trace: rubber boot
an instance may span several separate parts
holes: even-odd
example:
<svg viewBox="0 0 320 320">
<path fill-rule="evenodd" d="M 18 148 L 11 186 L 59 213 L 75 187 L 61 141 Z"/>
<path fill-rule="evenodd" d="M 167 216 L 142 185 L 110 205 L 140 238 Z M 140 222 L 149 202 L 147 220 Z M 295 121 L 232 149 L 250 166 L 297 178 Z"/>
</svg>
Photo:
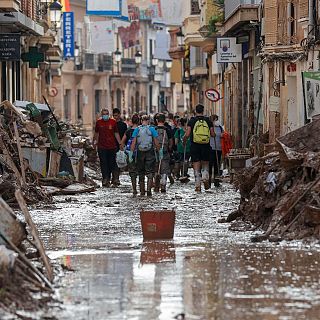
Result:
<svg viewBox="0 0 320 320">
<path fill-rule="evenodd" d="M 179 179 L 180 177 L 180 173 L 181 167 L 180 169 L 181 165 L 180 167 L 180 162 L 176 162 L 174 166 L 174 175 L 176 179 Z"/>
<path fill-rule="evenodd" d="M 137 194 L 137 181 L 136 177 L 131 177 L 132 189 L 134 198 Z"/>
<path fill-rule="evenodd" d="M 120 170 L 121 169 L 117 168 L 113 170 L 112 175 L 112 181 L 111 183 L 113 187 L 118 187 L 120 184 Z"/>
<path fill-rule="evenodd" d="M 202 171 L 202 177 L 205 189 L 206 190 L 208 190 L 210 188 L 209 179 L 209 172 L 208 168 L 203 168 Z"/>
<path fill-rule="evenodd" d="M 147 179 L 147 196 L 150 197 L 152 196 L 152 191 L 151 191 L 153 183 L 153 178 L 152 176 L 148 176 Z"/>
<path fill-rule="evenodd" d="M 201 175 L 200 171 L 194 171 L 195 181 L 195 191 L 197 192 L 201 192 Z"/>
<path fill-rule="evenodd" d="M 160 185 L 161 193 L 166 193 L 166 188 L 167 176 L 166 174 L 162 174 L 161 176 Z"/>
<path fill-rule="evenodd" d="M 160 175 L 156 174 L 154 181 L 154 190 L 155 192 L 159 192 L 160 186 Z"/>
<path fill-rule="evenodd" d="M 140 195 L 143 196 L 145 195 L 145 178 L 144 176 L 140 176 L 139 179 Z"/>
</svg>

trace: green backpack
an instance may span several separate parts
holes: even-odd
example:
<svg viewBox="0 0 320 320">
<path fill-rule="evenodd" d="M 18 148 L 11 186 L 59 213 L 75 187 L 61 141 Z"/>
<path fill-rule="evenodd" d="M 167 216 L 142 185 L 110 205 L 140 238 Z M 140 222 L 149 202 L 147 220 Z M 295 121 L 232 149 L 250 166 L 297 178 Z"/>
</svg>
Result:
<svg viewBox="0 0 320 320">
<path fill-rule="evenodd" d="M 195 124 L 193 130 L 193 142 L 199 144 L 208 144 L 210 141 L 210 130 L 207 122 L 203 119 L 198 119 Z"/>
</svg>

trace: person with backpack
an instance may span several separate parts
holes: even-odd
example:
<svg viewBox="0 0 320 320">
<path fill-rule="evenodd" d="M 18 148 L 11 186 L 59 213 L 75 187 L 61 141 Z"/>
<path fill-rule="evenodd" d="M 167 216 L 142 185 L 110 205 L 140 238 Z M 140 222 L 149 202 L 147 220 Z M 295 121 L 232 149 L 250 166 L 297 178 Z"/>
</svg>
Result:
<svg viewBox="0 0 320 320">
<path fill-rule="evenodd" d="M 215 134 L 212 121 L 208 118 L 204 116 L 204 105 L 198 104 L 195 109 L 196 115 L 188 122 L 187 129 L 186 133 L 183 139 L 185 146 L 189 137 L 190 137 L 191 145 L 190 149 L 191 159 L 193 166 L 195 178 L 195 192 L 201 192 L 201 177 L 206 191 L 210 188 L 209 178 L 209 174 L 210 146 L 210 136 L 214 137 Z"/>
<path fill-rule="evenodd" d="M 133 161 L 129 162 L 128 167 L 129 175 L 131 179 L 133 193 L 133 197 L 137 195 L 137 153 L 136 149 L 131 155 L 131 147 L 133 139 L 132 136 L 135 129 L 139 126 L 140 122 L 140 118 L 138 114 L 134 114 L 131 119 L 131 128 L 127 129 L 122 139 L 121 144 L 121 150 L 125 150 L 125 151 L 129 157 L 133 159 Z"/>
<path fill-rule="evenodd" d="M 101 114 L 101 118 L 98 119 L 95 126 L 95 133 L 93 139 L 93 144 L 97 149 L 100 161 L 100 165 L 102 174 L 102 186 L 110 187 L 111 174 L 116 166 L 116 161 L 117 143 L 120 144 L 121 143 L 117 125 L 116 121 L 109 116 L 109 111 L 106 109 L 102 109 Z"/>
<path fill-rule="evenodd" d="M 184 145 L 183 140 L 185 134 L 187 130 L 187 120 L 183 118 L 182 117 L 179 121 L 179 128 L 176 130 L 175 135 L 175 144 L 177 147 L 178 156 L 178 160 L 176 168 L 175 173 L 178 178 L 180 178 L 180 174 L 182 177 L 186 177 L 188 173 L 188 169 L 190 156 L 190 137 L 187 141 L 186 145 Z M 183 169 L 183 162 L 184 164 L 184 172 Z"/>
<path fill-rule="evenodd" d="M 133 163 L 133 153 L 136 149 L 137 153 L 136 159 L 137 163 L 137 171 L 139 178 L 140 195 L 145 195 L 145 176 L 147 176 L 147 196 L 152 196 L 151 188 L 153 184 L 153 180 L 155 172 L 156 154 L 155 147 L 158 152 L 160 150 L 160 146 L 158 140 L 158 133 L 155 128 L 149 125 L 149 118 L 146 114 L 141 118 L 142 124 L 133 131 L 132 137 L 131 152 L 129 155 L 129 163 Z M 161 154 L 158 156 L 161 157 Z"/>
<path fill-rule="evenodd" d="M 214 186 L 219 188 L 220 184 L 220 181 L 218 177 L 220 176 L 220 173 L 222 150 L 221 140 L 224 130 L 219 121 L 217 115 L 212 115 L 211 119 L 214 125 L 215 137 L 211 137 L 210 140 L 210 145 L 211 149 L 209 167 L 209 173 L 210 185 L 213 177 Z M 214 175 L 212 178 L 212 173 L 214 173 Z"/>
<path fill-rule="evenodd" d="M 172 130 L 165 125 L 166 118 L 165 114 L 161 113 L 157 115 L 157 125 L 156 130 L 158 134 L 158 142 L 160 146 L 159 156 L 159 160 L 156 165 L 157 170 L 155 180 L 154 190 L 159 193 L 159 188 L 163 194 L 166 192 L 166 188 L 167 178 L 171 173 L 170 166 L 170 153 L 172 149 L 173 145 L 173 137 Z"/>
</svg>

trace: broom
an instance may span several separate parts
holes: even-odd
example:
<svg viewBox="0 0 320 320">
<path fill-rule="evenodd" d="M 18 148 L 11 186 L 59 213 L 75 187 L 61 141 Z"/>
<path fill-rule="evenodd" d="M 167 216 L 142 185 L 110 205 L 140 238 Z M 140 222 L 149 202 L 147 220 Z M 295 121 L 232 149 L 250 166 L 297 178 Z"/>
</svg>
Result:
<svg viewBox="0 0 320 320">
<path fill-rule="evenodd" d="M 186 150 L 186 144 L 184 147 L 184 152 L 183 165 L 183 169 L 182 170 L 184 175 L 185 173 L 185 166 Z M 187 183 L 191 180 L 186 176 L 182 176 L 184 177 L 180 177 L 179 180 L 182 183 Z"/>
</svg>

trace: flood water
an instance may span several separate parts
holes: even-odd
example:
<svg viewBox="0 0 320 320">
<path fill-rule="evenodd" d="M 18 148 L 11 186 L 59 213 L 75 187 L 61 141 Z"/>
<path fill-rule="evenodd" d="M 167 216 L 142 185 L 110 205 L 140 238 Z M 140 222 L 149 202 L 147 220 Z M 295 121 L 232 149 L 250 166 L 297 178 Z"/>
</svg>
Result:
<svg viewBox="0 0 320 320">
<path fill-rule="evenodd" d="M 228 230 L 228 224 L 218 224 L 216 220 L 226 216 L 237 207 L 239 196 L 227 183 L 221 188 L 197 195 L 193 191 L 194 184 L 182 185 L 178 182 L 170 188 L 166 194 L 157 194 L 151 199 L 145 197 L 131 198 L 129 182 L 126 178 L 120 189 L 101 189 L 91 194 L 68 197 L 56 197 L 53 207 L 32 210 L 33 216 L 51 258 L 73 271 L 67 271 L 59 281 L 58 297 L 64 303 L 62 311 L 54 310 L 56 318 L 81 320 L 130 319 L 184 319 L 255 320 L 320 319 L 320 278 L 319 273 L 320 245 L 309 245 L 298 242 L 276 244 L 272 243 L 250 243 L 251 232 L 233 232 Z M 175 235 L 173 241 L 153 241 L 143 242 L 139 214 L 141 208 L 164 209 L 176 209 Z"/>
</svg>

